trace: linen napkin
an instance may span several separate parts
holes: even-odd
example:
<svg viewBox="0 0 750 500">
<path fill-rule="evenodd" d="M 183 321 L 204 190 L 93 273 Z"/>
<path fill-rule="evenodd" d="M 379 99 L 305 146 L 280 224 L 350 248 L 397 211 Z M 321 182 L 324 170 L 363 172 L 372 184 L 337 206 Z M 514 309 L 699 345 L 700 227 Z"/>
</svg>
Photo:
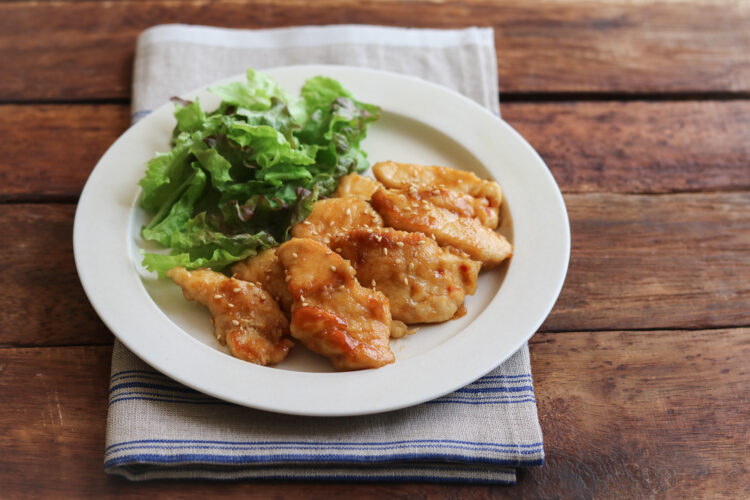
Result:
<svg viewBox="0 0 750 500">
<path fill-rule="evenodd" d="M 489 375 L 451 394 L 417 406 L 370 416 L 321 418 L 280 415 L 229 404 L 183 386 L 146 365 L 117 341 L 113 353 L 104 471 L 134 480 L 173 478 L 206 479 L 269 479 L 515 483 L 515 467 L 543 464 L 544 457 L 542 437 L 537 414 L 527 344 Z M 341 25 L 248 31 L 181 25 L 163 25 L 146 30 L 138 39 L 133 86 L 133 120 L 144 116 L 171 97 L 231 75 L 243 73 L 248 66 L 258 68 L 305 63 L 358 65 L 404 73 L 445 85 L 473 99 L 499 114 L 496 57 L 492 29 L 433 30 Z"/>
</svg>

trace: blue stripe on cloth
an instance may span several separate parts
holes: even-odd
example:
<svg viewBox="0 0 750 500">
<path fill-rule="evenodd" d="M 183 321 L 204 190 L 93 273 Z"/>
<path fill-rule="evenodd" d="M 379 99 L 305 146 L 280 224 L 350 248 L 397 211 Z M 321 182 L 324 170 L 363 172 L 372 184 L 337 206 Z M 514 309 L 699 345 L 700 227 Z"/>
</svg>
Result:
<svg viewBox="0 0 750 500">
<path fill-rule="evenodd" d="M 193 389 L 178 385 L 172 386 L 167 386 L 160 384 L 155 384 L 147 382 L 124 382 L 115 385 L 110 388 L 110 394 L 120 389 L 127 388 L 138 388 L 155 389 L 168 390 L 182 393 L 197 394 L 201 394 L 200 392 Z"/>
<path fill-rule="evenodd" d="M 314 454 L 310 455 L 298 454 L 278 455 L 273 458 L 280 463 L 290 462 L 295 463 L 315 462 L 340 463 L 374 463 L 394 461 L 425 460 L 458 461 L 466 460 L 470 462 L 513 467 L 543 465 L 543 459 L 521 460 L 496 459 L 455 454 L 430 454 L 403 453 L 399 454 L 391 454 L 374 457 L 367 456 L 325 455 Z M 269 464 L 268 456 L 246 455 L 227 455 L 187 453 L 172 455 L 146 454 L 137 454 L 127 455 L 106 460 L 104 464 L 105 469 L 131 463 L 154 463 L 165 464 L 188 463 L 198 463 L 202 462 L 234 465 Z"/>
<path fill-rule="evenodd" d="M 214 405 L 221 405 L 232 406 L 232 404 L 218 399 L 195 400 L 177 399 L 176 398 L 172 399 L 167 397 L 137 396 L 129 396 L 127 397 L 117 397 L 111 400 L 108 405 L 109 406 L 119 402 L 131 400 L 137 400 L 172 403 L 191 404 Z"/>
<path fill-rule="evenodd" d="M 176 384 L 178 383 L 163 375 L 154 373 L 156 374 L 126 374 L 120 375 L 116 377 L 111 378 L 111 383 L 113 383 L 127 379 L 137 379 L 152 380 L 156 380 L 164 382 L 171 382 Z"/>
<path fill-rule="evenodd" d="M 144 439 L 127 441 L 112 444 L 106 447 L 105 452 L 117 447 L 138 444 L 204 444 L 227 445 L 256 445 L 283 444 L 296 446 L 313 445 L 322 445 L 332 447 L 357 446 L 387 446 L 405 444 L 441 445 L 448 444 L 502 448 L 542 448 L 543 442 L 521 444 L 513 443 L 494 443 L 446 439 L 416 439 L 389 441 L 348 441 L 334 442 L 312 441 L 240 441 L 204 440 L 158 439 Z"/>
<path fill-rule="evenodd" d="M 499 386 L 495 387 L 476 387 L 478 388 L 467 387 L 456 390 L 453 394 L 475 393 L 494 392 L 514 392 L 533 391 L 533 387 L 531 386 L 505 387 L 507 386 Z"/>
<path fill-rule="evenodd" d="M 520 399 L 512 401 L 504 401 L 500 400 L 494 401 L 476 401 L 456 399 L 444 399 L 433 401 L 426 401 L 422 404 L 432 405 L 447 404 L 477 405 L 504 405 L 526 403 L 536 403 L 536 399 L 532 398 L 525 399 Z"/>
<path fill-rule="evenodd" d="M 247 451 L 258 450 L 267 452 L 290 449 L 297 450 L 304 448 L 310 448 L 313 450 L 339 448 L 339 451 L 372 451 L 376 449 L 371 446 L 349 446 L 342 449 L 331 444 L 307 445 L 275 443 L 222 445 L 216 444 L 182 444 L 174 443 L 166 445 L 162 443 L 156 444 L 146 444 L 142 443 L 125 446 L 106 452 L 106 455 L 116 454 L 126 450 L 145 449 L 174 450 L 188 448 L 192 450 L 205 449 L 227 451 Z M 481 446 L 473 447 L 462 445 L 449 445 L 442 444 L 428 446 L 432 448 L 444 448 L 454 450 L 485 451 L 487 452 L 533 454 L 541 451 L 541 447 L 520 450 L 516 448 L 501 450 Z M 388 445 L 385 450 L 392 450 L 410 448 L 416 448 L 413 444 Z"/>
<path fill-rule="evenodd" d="M 493 379 L 508 379 L 527 378 L 531 379 L 533 375 L 529 374 L 517 374 L 513 375 L 486 375 L 477 380 L 479 381 Z"/>
<path fill-rule="evenodd" d="M 131 122 L 134 123 L 139 120 L 150 114 L 153 111 L 149 110 L 140 110 L 131 114 Z"/>
<path fill-rule="evenodd" d="M 129 382 L 121 382 L 110 387 L 110 394 L 120 389 L 129 388 L 140 388 L 153 389 L 172 390 L 177 392 L 201 394 L 200 392 L 177 384 L 170 385 L 156 384 L 150 381 L 133 381 Z M 521 392 L 528 391 L 533 393 L 533 386 L 480 385 L 476 387 L 472 384 L 468 386 L 457 390 L 453 394 L 477 394 L 495 392 Z M 130 378 L 131 376 L 125 377 Z"/>
<path fill-rule="evenodd" d="M 138 400 L 173 403 L 188 404 L 203 404 L 226 405 L 230 406 L 231 404 L 220 400 L 212 399 L 201 400 L 199 399 L 192 400 L 186 399 L 181 399 L 177 396 L 173 397 L 166 395 L 161 395 L 161 397 L 145 395 L 140 396 L 114 397 L 109 401 L 109 406 L 122 401 L 133 400 Z M 445 399 L 429 401 L 423 404 L 453 404 L 482 405 L 499 404 L 503 405 L 524 403 L 529 402 L 536 402 L 535 398 L 525 398 L 527 399 L 513 400 L 473 400 Z"/>
<path fill-rule="evenodd" d="M 121 391 L 116 394 L 110 394 L 110 398 L 113 399 L 123 396 L 134 396 L 132 395 L 180 398 L 187 400 L 191 400 L 198 399 L 202 400 L 213 399 L 212 397 L 198 392 L 186 394 L 179 390 L 175 391 L 178 394 L 170 393 L 171 388 L 152 384 L 138 384 L 134 383 L 126 388 L 142 389 L 150 389 L 150 391 L 139 390 L 127 391 Z M 496 391 L 483 391 L 478 393 L 460 394 L 454 393 L 429 401 L 433 403 L 439 403 L 447 400 L 468 401 L 477 401 L 490 402 L 495 401 L 510 402 L 516 400 L 534 397 L 533 393 L 529 394 L 518 394 L 501 392 L 499 395 Z M 124 389 L 121 386 L 116 390 Z M 163 392 L 153 392 L 155 391 L 165 391 Z"/>
<path fill-rule="evenodd" d="M 526 378 L 531 379 L 532 375 L 528 373 L 523 374 L 505 375 L 486 375 L 482 377 L 473 383 L 487 380 L 500 379 L 515 379 Z M 127 374 L 138 373 L 146 374 L 151 375 L 157 375 L 162 377 L 167 378 L 166 376 L 157 371 L 151 370 L 146 370 L 133 369 L 129 370 L 125 370 L 115 373 L 111 375 L 111 380 L 121 375 Z"/>
</svg>

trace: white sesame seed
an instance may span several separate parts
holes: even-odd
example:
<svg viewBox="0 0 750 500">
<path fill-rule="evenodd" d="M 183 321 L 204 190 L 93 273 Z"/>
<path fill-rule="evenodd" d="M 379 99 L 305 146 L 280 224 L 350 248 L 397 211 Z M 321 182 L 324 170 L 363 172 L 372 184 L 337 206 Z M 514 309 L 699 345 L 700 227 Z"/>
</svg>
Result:
<svg viewBox="0 0 750 500">
<path fill-rule="evenodd" d="M 373 289 L 376 285 L 376 283 L 374 279 L 372 280 L 371 281 L 371 287 L 373 287 Z"/>
<path fill-rule="evenodd" d="M 408 270 L 411 271 L 414 269 L 414 263 L 412 262 L 411 261 L 408 265 Z"/>
<path fill-rule="evenodd" d="M 291 280 L 291 276 L 289 275 L 288 274 L 285 278 L 285 281 L 288 282 Z"/>
<path fill-rule="evenodd" d="M 293 258 L 298 258 L 298 254 L 295 252 L 292 253 Z"/>
<path fill-rule="evenodd" d="M 404 243 L 402 241 L 398 241 L 397 243 L 396 241 L 396 245 L 399 247 L 404 247 Z"/>
<path fill-rule="evenodd" d="M 342 248 L 340 247 L 338 247 L 334 250 L 338 253 L 342 252 Z"/>
<path fill-rule="evenodd" d="M 403 279 L 405 285 L 408 285 L 409 284 L 408 279 L 407 277 L 404 277 L 404 281 Z"/>
<path fill-rule="evenodd" d="M 326 250 L 326 255 L 332 255 L 333 252 L 329 250 L 327 252 Z"/>
<path fill-rule="evenodd" d="M 230 303 L 226 304 L 229 305 L 227 306 L 231 308 L 235 307 L 234 304 Z"/>
<path fill-rule="evenodd" d="M 347 216 L 348 215 L 351 215 L 351 209 L 349 208 L 347 208 L 345 212 Z"/>
<path fill-rule="evenodd" d="M 236 326 L 240 324 L 241 323 L 237 320 L 232 320 L 232 324 Z"/>
<path fill-rule="evenodd" d="M 331 264 L 330 269 L 331 271 L 336 272 L 336 266 L 332 265 Z"/>
<path fill-rule="evenodd" d="M 235 293 L 238 293 L 242 290 L 238 287 L 237 287 L 233 289 L 234 294 Z"/>
<path fill-rule="evenodd" d="M 386 255 L 387 257 L 388 253 L 388 249 L 384 247 L 383 250 L 384 255 Z"/>
<path fill-rule="evenodd" d="M 219 294 L 215 294 L 217 295 L 214 295 L 214 299 L 221 299 L 223 296 Z"/>
</svg>

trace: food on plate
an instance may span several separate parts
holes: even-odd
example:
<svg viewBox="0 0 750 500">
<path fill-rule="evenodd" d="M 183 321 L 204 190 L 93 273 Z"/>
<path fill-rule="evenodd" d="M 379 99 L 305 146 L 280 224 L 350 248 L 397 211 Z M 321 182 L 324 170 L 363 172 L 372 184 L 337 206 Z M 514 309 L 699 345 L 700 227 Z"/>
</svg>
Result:
<svg viewBox="0 0 750 500">
<path fill-rule="evenodd" d="M 499 215 L 496 211 L 488 209 L 486 198 L 479 199 L 462 192 L 444 188 L 445 187 L 420 188 L 418 189 L 412 186 L 406 189 L 411 193 L 430 204 L 450 211 L 461 217 L 466 217 L 475 219 L 485 226 L 491 229 L 495 229 L 499 222 Z"/>
<path fill-rule="evenodd" d="M 145 176 L 138 182 L 144 191 L 138 205 L 153 217 L 141 233 L 143 238 L 171 249 L 169 253 L 145 253 L 143 266 L 162 275 L 170 268 L 180 266 L 192 269 L 203 267 L 221 270 L 266 248 L 277 246 L 288 238 L 289 228 L 307 216 L 314 202 L 333 193 L 341 177 L 368 168 L 366 153 L 359 147 L 369 125 L 379 117 L 379 107 L 358 101 L 335 80 L 321 76 L 306 80 L 298 97 L 292 97 L 266 74 L 249 69 L 246 82 L 234 82 L 209 89 L 221 99 L 221 104 L 215 111 L 205 112 L 199 102 L 176 99 L 175 115 L 177 123 L 173 133 L 171 151 L 157 155 L 147 163 Z"/>
<path fill-rule="evenodd" d="M 385 225 L 400 230 L 424 233 L 432 237 L 442 246 L 452 246 L 468 254 L 470 258 L 482 262 L 484 267 L 488 269 L 497 265 L 512 255 L 512 247 L 505 237 L 482 224 L 477 218 L 464 216 L 430 202 L 432 190 L 419 190 L 379 189 L 372 196 L 372 205 L 383 218 Z"/>
<path fill-rule="evenodd" d="M 482 180 L 473 173 L 440 166 L 425 166 L 387 161 L 377 163 L 372 167 L 373 173 L 378 180 L 388 188 L 401 189 L 416 189 L 420 191 L 424 191 L 440 187 L 444 191 L 455 193 L 454 198 L 461 194 L 474 198 L 468 202 L 475 208 L 476 216 L 485 225 L 493 229 L 497 227 L 499 220 L 499 208 L 503 199 L 501 187 L 494 181 Z"/>
<path fill-rule="evenodd" d="M 262 251 L 257 255 L 235 264 L 231 268 L 232 276 L 237 279 L 258 284 L 276 300 L 284 312 L 288 315 L 291 310 L 293 300 L 286 283 L 284 270 L 276 255 L 276 248 L 270 248 Z"/>
<path fill-rule="evenodd" d="M 389 228 L 359 228 L 336 236 L 331 242 L 331 247 L 345 259 L 351 262 L 361 283 L 369 284 L 389 298 L 392 318 L 408 324 L 443 322 L 451 319 L 463 304 L 465 295 L 475 293 L 480 264 L 461 252 L 440 247 L 436 242 L 422 233 L 401 231 Z"/>
<path fill-rule="evenodd" d="M 365 200 L 370 200 L 373 194 L 378 188 L 382 186 L 379 182 L 371 178 L 360 175 L 356 173 L 352 173 L 341 178 L 339 185 L 334 195 L 338 197 L 354 197 L 361 198 Z"/>
<path fill-rule="evenodd" d="M 390 337 L 393 339 L 401 338 L 405 336 L 416 332 L 416 330 L 410 330 L 406 324 L 400 320 L 392 319 L 390 330 Z"/>
<path fill-rule="evenodd" d="M 140 232 L 144 239 L 160 243 L 169 253 L 144 253 L 143 267 L 171 279 L 182 288 L 184 296 L 209 308 L 216 338 L 237 358 L 265 366 L 284 361 L 296 338 L 313 351 L 328 357 L 336 370 L 375 368 L 394 362 L 390 341 L 415 332 L 409 325 L 447 321 L 465 314 L 464 299 L 476 291 L 479 270 L 496 266 L 512 255 L 512 245 L 497 231 L 503 195 L 499 185 L 468 172 L 440 166 L 426 166 L 388 161 L 373 165 L 375 179 L 359 175 L 370 166 L 360 145 L 370 124 L 379 117 L 379 107 L 358 101 L 336 81 L 319 75 L 306 81 L 297 97 L 291 96 L 265 74 L 249 69 L 246 82 L 235 82 L 209 89 L 222 100 L 218 109 L 206 113 L 198 102 L 175 98 L 175 125 L 170 152 L 158 154 L 147 163 L 139 206 L 154 217 Z"/>
<path fill-rule="evenodd" d="M 253 283 L 227 277 L 223 274 L 205 269 L 190 271 L 182 267 L 175 267 L 167 272 L 167 276 L 180 286 L 186 299 L 195 301 L 207 307 L 211 313 L 215 336 L 220 343 L 228 346 L 232 355 L 240 359 L 261 365 L 275 364 L 285 359 L 293 342 L 285 336 L 289 334 L 289 325 L 288 321 L 274 300 L 259 286 Z"/>
<path fill-rule="evenodd" d="M 305 238 L 294 238 L 278 247 L 277 254 L 286 272 L 289 290 L 294 298 L 290 327 L 291 335 L 313 351 L 328 357 L 336 370 L 350 370 L 379 367 L 393 362 L 395 358 L 389 346 L 391 319 L 388 300 L 382 293 L 362 286 L 357 281 L 353 267 L 324 244 Z"/>
<path fill-rule="evenodd" d="M 306 219 L 291 228 L 291 236 L 298 238 L 309 238 L 327 244 L 332 236 L 340 232 L 359 227 L 379 227 L 383 225 L 383 220 L 367 201 L 353 197 L 333 198 L 318 201 L 313 204 L 311 213 Z"/>
</svg>

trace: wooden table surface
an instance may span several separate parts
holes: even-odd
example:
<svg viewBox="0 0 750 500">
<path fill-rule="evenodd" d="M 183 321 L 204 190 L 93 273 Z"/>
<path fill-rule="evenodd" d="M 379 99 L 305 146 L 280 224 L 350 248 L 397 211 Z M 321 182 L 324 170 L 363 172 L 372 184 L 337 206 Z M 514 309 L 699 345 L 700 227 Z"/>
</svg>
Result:
<svg viewBox="0 0 750 500">
<path fill-rule="evenodd" d="M 349 498 L 353 497 L 522 498 L 750 497 L 750 5 L 745 1 L 548 0 L 533 3 L 514 0 L 377 1 L 337 0 L 232 1 L 140 0 L 104 1 L 0 1 L 0 428 L 0 497 L 180 497 L 223 494 L 253 498 Z M 516 487 L 413 484 L 155 482 L 139 485 L 104 475 L 102 467 L 112 337 L 87 302 L 75 272 L 72 250 L 72 226 L 77 197 L 96 160 L 129 124 L 129 99 L 135 36 L 144 28 L 167 21 L 249 28 L 311 24 L 359 23 L 448 28 L 490 24 L 495 30 L 503 115 L 543 155 L 563 191 L 572 226 L 572 254 L 568 277 L 557 305 L 531 343 L 532 364 L 547 458 L 545 466 L 521 471 Z"/>
</svg>

